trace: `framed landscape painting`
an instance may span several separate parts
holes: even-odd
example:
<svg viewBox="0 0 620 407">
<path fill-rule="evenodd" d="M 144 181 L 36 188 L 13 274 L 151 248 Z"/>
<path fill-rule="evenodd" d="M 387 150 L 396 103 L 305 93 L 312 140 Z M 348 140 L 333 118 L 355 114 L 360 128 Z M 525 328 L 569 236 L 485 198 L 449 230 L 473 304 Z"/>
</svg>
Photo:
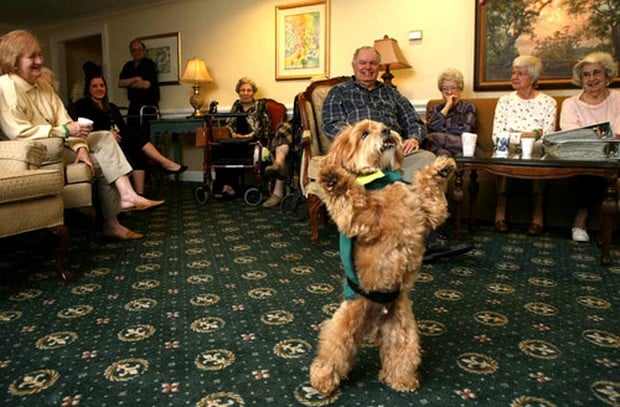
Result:
<svg viewBox="0 0 620 407">
<path fill-rule="evenodd" d="M 597 51 L 607 52 L 614 56 L 617 62 L 620 58 L 620 19 L 617 18 L 618 8 L 609 7 L 609 2 L 605 0 L 487 0 L 483 6 L 479 0 L 476 1 L 474 90 L 479 91 L 512 89 L 510 82 L 512 60 L 519 55 L 534 55 L 542 59 L 544 66 L 543 74 L 539 84 L 539 89 L 553 89 L 574 88 L 571 79 L 573 65 L 590 52 Z M 617 77 L 610 86 L 618 86 L 620 82 Z"/>
<path fill-rule="evenodd" d="M 329 0 L 310 0 L 301 2 L 276 6 L 276 62 L 276 80 L 310 78 L 317 75 L 329 76 Z"/>
</svg>

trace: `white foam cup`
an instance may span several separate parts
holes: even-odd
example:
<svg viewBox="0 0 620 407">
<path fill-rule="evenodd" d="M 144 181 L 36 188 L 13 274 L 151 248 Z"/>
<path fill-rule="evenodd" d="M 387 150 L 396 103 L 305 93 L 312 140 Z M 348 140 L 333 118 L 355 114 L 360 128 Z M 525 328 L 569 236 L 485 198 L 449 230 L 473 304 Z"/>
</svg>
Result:
<svg viewBox="0 0 620 407">
<path fill-rule="evenodd" d="M 468 132 L 463 132 L 461 136 L 462 140 L 462 152 L 464 157 L 470 157 L 474 156 L 477 140 L 477 134 Z"/>
<path fill-rule="evenodd" d="M 521 158 L 528 159 L 532 158 L 531 157 L 533 148 L 535 140 L 534 138 L 525 137 L 521 137 Z"/>
<path fill-rule="evenodd" d="M 93 125 L 93 121 L 87 118 L 79 117 L 78 116 L 77 122 L 81 125 Z"/>
</svg>

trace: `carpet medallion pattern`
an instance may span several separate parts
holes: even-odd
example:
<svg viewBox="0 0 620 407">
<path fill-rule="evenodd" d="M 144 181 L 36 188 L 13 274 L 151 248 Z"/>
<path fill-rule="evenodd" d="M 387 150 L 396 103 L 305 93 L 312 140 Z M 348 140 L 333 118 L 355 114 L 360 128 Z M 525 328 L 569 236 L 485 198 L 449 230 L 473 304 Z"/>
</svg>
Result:
<svg viewBox="0 0 620 407">
<path fill-rule="evenodd" d="M 343 297 L 337 231 L 331 223 L 321 230 L 321 243 L 311 246 L 307 222 L 297 222 L 278 211 L 247 207 L 239 200 L 198 205 L 193 199 L 194 183 L 170 183 L 165 205 L 150 212 L 129 214 L 123 222 L 146 238 L 129 242 L 99 242 L 95 255 L 89 255 L 82 228 L 72 227 L 72 246 L 67 259 L 76 278 L 72 285 L 62 286 L 54 274 L 52 237 L 42 232 L 3 240 L 0 259 L 0 405 L 15 406 L 365 406 L 620 406 L 620 338 L 618 309 L 620 296 L 620 242 L 614 240 L 612 267 L 601 267 L 595 244 L 575 244 L 566 237 L 567 230 L 549 231 L 536 239 L 519 232 L 500 234 L 488 226 L 466 236 L 476 248 L 465 255 L 424 265 L 411 296 L 422 339 L 421 389 L 413 393 L 396 393 L 378 381 L 380 366 L 377 346 L 369 342 L 360 348 L 356 365 L 337 393 L 326 399 L 311 388 L 308 375 L 321 322 L 330 317 Z"/>
</svg>

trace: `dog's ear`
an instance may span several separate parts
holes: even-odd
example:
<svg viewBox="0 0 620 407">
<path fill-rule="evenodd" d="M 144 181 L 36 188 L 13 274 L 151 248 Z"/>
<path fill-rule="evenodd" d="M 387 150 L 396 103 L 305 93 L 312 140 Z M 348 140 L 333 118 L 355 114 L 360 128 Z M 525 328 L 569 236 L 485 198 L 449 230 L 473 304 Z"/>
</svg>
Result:
<svg viewBox="0 0 620 407">
<path fill-rule="evenodd" d="M 352 159 L 352 155 L 355 154 L 355 145 L 352 143 L 351 134 L 353 127 L 349 125 L 335 137 L 323 162 L 329 165 L 333 165 L 342 167 L 343 166 Z"/>
</svg>

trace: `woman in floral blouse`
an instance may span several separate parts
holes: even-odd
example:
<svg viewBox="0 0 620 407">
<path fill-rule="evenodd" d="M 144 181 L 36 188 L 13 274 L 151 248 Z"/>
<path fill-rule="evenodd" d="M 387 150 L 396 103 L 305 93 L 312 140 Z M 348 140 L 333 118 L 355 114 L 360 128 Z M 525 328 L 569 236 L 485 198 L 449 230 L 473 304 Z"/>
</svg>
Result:
<svg viewBox="0 0 620 407">
<path fill-rule="evenodd" d="M 534 137 L 535 133 L 546 134 L 555 131 L 556 111 L 556 102 L 554 98 L 537 90 L 536 85 L 543 68 L 541 60 L 533 56 L 523 55 L 514 59 L 512 66 L 511 83 L 514 91 L 501 97 L 498 101 L 495 111 L 493 127 L 493 137 L 502 132 L 520 133 L 520 137 Z M 543 231 L 543 183 L 539 181 L 533 181 L 533 209 L 532 220 L 527 232 L 532 235 L 540 235 Z M 495 218 L 495 229 L 505 233 L 509 228 L 506 219 L 507 198 L 506 193 L 507 177 L 501 177 L 497 188 L 498 194 Z"/>
</svg>

